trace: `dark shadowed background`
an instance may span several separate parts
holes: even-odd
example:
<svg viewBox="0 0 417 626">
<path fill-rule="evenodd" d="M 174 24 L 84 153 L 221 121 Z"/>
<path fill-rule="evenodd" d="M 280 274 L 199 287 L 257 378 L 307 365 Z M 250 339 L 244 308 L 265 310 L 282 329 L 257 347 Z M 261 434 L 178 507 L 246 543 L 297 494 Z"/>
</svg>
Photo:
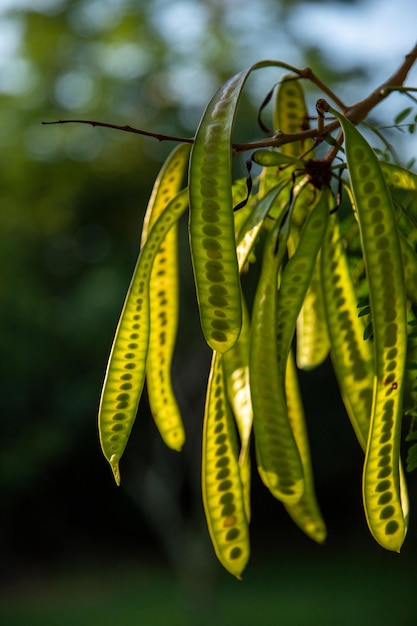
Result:
<svg viewBox="0 0 417 626">
<path fill-rule="evenodd" d="M 204 521 L 200 493 L 200 436 L 210 353 L 200 333 L 188 248 L 186 219 L 182 220 L 181 259 L 182 266 L 181 325 L 173 377 L 187 428 L 187 442 L 181 455 L 164 449 L 151 419 L 145 396 L 121 466 L 122 486 L 117 488 L 99 447 L 96 420 L 100 390 L 114 331 L 138 252 L 142 220 L 154 178 L 172 145 L 114 131 L 77 125 L 41 126 L 42 121 L 75 117 L 132 125 L 156 132 L 192 136 L 207 100 L 223 80 L 259 59 L 276 58 L 300 67 L 310 65 L 347 103 L 360 99 L 391 73 L 414 44 L 417 8 L 414 0 L 335 2 L 212 0 L 0 0 L 0 427 L 0 622 L 6 626 L 114 624 L 213 624 L 226 626 L 391 624 L 408 626 L 417 622 L 414 600 L 417 535 L 415 520 L 416 478 L 410 476 L 411 527 L 401 555 L 384 552 L 368 533 L 361 504 L 361 452 L 342 407 L 329 363 L 308 374 L 301 374 L 318 495 L 330 534 L 325 546 L 316 546 L 298 530 L 253 474 L 252 558 L 241 583 L 230 577 L 215 560 Z M 274 69 L 251 76 L 235 132 L 240 141 L 259 137 L 255 114 L 268 90 L 280 78 Z M 373 115 L 390 125 L 403 103 L 400 95 L 382 105 Z M 407 141 L 399 133 L 392 135 L 405 162 L 417 152 L 414 136 Z M 235 166 L 244 175 L 243 160 Z"/>
</svg>

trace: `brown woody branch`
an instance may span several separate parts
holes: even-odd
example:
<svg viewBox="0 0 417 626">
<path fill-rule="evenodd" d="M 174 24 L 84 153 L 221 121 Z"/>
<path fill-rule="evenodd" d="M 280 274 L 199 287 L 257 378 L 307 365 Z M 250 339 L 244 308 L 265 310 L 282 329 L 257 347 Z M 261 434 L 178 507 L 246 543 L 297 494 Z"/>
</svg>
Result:
<svg viewBox="0 0 417 626">
<path fill-rule="evenodd" d="M 65 120 L 58 120 L 50 122 L 42 122 L 43 125 L 63 124 L 72 123 L 86 124 L 95 127 L 101 127 L 114 129 L 149 137 L 156 139 L 159 141 L 175 141 L 181 143 L 193 143 L 195 138 L 189 138 L 162 134 L 135 128 L 128 125 L 119 125 L 91 120 L 77 119 L 67 119 Z"/>
<path fill-rule="evenodd" d="M 391 91 L 402 86 L 410 70 L 417 59 L 417 44 L 405 57 L 403 62 L 394 74 L 378 87 L 368 96 L 364 99 L 352 105 L 347 107 L 336 100 L 334 95 L 314 74 L 309 68 L 305 70 L 300 71 L 300 76 L 306 78 L 312 82 L 333 99 L 340 108 L 342 113 L 355 125 L 364 120 L 371 110 L 377 106 L 380 102 L 388 96 Z M 312 138 L 317 140 L 321 140 L 328 134 L 332 132 L 340 126 L 336 120 L 322 126 L 294 133 L 285 133 L 279 131 L 271 138 L 245 144 L 233 144 L 233 148 L 236 153 L 252 149 L 267 147 L 279 147 L 285 144 Z"/>
</svg>

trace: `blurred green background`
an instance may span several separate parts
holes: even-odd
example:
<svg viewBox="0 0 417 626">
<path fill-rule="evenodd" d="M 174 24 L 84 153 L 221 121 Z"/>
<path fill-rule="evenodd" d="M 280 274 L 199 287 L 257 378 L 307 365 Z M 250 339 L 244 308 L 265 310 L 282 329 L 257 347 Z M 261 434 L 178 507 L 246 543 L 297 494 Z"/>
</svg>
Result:
<svg viewBox="0 0 417 626">
<path fill-rule="evenodd" d="M 187 430 L 187 442 L 182 455 L 166 450 L 158 438 L 144 398 L 122 465 L 122 486 L 117 489 L 99 448 L 96 419 L 99 395 L 112 338 L 137 255 L 142 220 L 154 178 L 172 145 L 114 131 L 77 125 L 42 126 L 40 122 L 73 117 L 127 124 L 157 132 L 192 136 L 207 101 L 221 81 L 259 59 L 277 58 L 300 67 L 309 65 L 348 102 L 361 98 L 394 70 L 414 43 L 417 8 L 413 0 L 337 2 L 213 0 L 4 0 L 0 2 L 0 344 L 1 434 L 0 445 L 0 623 L 9 626 L 113 624 L 213 624 L 224 626 L 392 624 L 407 626 L 417 623 L 413 592 L 417 552 L 414 505 L 417 479 L 410 477 L 412 512 L 410 534 L 400 556 L 384 552 L 369 535 L 362 510 L 360 485 L 362 456 L 340 403 L 329 364 L 301 377 L 312 444 L 318 494 L 330 534 L 326 546 L 316 546 L 303 536 L 254 476 L 251 560 L 242 583 L 231 578 L 214 559 L 203 517 L 199 481 L 201 423 L 210 354 L 201 337 L 187 245 L 186 220 L 182 221 L 181 260 L 183 273 L 180 334 L 174 376 Z M 260 136 L 255 122 L 257 109 L 278 75 L 268 69 L 250 79 L 236 130 L 239 141 Z M 385 122 L 393 122 L 396 99 L 380 109 Z M 408 156 L 416 154 L 416 145 L 398 145 Z M 244 176 L 243 160 L 235 166 Z"/>
</svg>

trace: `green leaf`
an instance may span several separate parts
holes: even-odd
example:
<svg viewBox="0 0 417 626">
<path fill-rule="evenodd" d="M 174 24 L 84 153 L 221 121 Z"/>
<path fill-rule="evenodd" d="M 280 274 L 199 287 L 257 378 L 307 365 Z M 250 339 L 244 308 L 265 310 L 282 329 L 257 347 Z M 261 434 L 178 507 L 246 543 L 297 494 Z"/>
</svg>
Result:
<svg viewBox="0 0 417 626">
<path fill-rule="evenodd" d="M 412 110 L 412 107 L 408 107 L 406 108 L 395 116 L 394 121 L 395 124 L 399 124 L 409 115 Z"/>
</svg>

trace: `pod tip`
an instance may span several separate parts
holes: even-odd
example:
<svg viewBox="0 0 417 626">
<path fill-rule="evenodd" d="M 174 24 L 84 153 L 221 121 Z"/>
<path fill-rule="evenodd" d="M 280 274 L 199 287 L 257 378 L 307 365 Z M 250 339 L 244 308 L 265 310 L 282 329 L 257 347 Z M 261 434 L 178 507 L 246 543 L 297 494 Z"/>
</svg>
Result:
<svg viewBox="0 0 417 626">
<path fill-rule="evenodd" d="M 114 477 L 117 486 L 120 486 L 120 472 L 118 462 L 116 459 L 116 455 L 112 455 L 109 461 Z"/>
</svg>

